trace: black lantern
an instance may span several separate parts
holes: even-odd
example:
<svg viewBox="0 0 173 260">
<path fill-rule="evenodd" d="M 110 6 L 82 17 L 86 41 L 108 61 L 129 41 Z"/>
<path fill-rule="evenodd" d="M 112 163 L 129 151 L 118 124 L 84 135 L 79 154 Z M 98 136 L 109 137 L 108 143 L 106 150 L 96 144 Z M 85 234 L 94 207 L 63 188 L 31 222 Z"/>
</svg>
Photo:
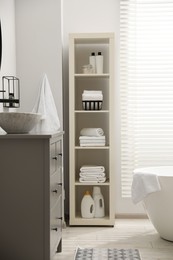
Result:
<svg viewBox="0 0 173 260">
<path fill-rule="evenodd" d="M 13 76 L 3 76 L 2 79 L 2 91 L 0 91 L 1 92 L 3 93 L 3 98 L 1 99 L 0 100 L 1 103 L 3 103 L 3 107 L 14 108 L 18 108 L 20 105 L 19 101 L 20 95 L 20 83 L 19 79 Z"/>
</svg>

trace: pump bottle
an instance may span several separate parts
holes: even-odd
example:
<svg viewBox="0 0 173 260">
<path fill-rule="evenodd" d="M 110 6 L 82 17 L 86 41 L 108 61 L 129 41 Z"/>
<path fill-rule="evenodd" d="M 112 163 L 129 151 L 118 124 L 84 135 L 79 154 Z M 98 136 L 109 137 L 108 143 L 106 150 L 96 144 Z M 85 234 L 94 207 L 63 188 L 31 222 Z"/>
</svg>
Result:
<svg viewBox="0 0 173 260">
<path fill-rule="evenodd" d="M 98 55 L 96 55 L 96 73 L 98 74 L 102 74 L 103 72 L 103 56 L 101 52 L 98 52 Z"/>
</svg>

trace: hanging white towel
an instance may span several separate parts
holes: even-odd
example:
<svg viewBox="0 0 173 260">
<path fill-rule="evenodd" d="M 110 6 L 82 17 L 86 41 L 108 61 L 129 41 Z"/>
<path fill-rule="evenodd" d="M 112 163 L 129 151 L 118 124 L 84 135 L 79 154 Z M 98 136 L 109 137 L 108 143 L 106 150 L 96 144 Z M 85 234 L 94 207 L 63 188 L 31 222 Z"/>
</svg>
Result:
<svg viewBox="0 0 173 260">
<path fill-rule="evenodd" d="M 38 125 L 31 131 L 33 132 L 42 132 L 40 133 L 49 132 L 53 132 L 58 131 L 60 127 L 60 123 L 58 115 L 54 101 L 49 82 L 46 73 L 43 78 L 42 83 L 39 90 L 39 94 L 33 109 L 32 112 L 41 114 L 42 115 L 42 119 Z"/>
<path fill-rule="evenodd" d="M 139 202 L 145 198 L 148 194 L 161 190 L 160 184 L 157 175 L 152 173 L 147 173 L 140 171 L 140 169 L 134 171 L 132 186 L 131 190 L 132 196 L 132 200 L 135 204 Z"/>
</svg>

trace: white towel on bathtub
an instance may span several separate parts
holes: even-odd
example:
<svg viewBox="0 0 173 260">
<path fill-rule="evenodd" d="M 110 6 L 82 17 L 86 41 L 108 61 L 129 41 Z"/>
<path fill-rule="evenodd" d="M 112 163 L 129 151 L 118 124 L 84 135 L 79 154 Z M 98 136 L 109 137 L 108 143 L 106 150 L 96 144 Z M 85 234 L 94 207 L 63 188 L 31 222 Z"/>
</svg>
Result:
<svg viewBox="0 0 173 260">
<path fill-rule="evenodd" d="M 135 204 L 143 200 L 148 194 L 161 190 L 161 187 L 157 175 L 152 173 L 146 173 L 139 170 L 141 169 L 138 169 L 134 171 L 134 172 L 132 184 L 131 190 L 132 200 Z"/>
</svg>

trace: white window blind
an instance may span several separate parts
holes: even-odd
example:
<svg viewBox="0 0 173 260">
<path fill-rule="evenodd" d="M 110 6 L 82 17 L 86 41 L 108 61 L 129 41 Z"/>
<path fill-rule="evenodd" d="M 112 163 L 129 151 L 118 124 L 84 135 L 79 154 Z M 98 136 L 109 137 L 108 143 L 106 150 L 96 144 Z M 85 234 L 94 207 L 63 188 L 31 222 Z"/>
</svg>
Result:
<svg viewBox="0 0 173 260">
<path fill-rule="evenodd" d="M 131 194 L 131 186 L 133 169 L 140 167 L 163 165 L 173 165 L 173 0 L 120 0 L 120 75 L 121 97 L 121 160 L 122 182 L 122 197 L 129 197 Z"/>
</svg>

